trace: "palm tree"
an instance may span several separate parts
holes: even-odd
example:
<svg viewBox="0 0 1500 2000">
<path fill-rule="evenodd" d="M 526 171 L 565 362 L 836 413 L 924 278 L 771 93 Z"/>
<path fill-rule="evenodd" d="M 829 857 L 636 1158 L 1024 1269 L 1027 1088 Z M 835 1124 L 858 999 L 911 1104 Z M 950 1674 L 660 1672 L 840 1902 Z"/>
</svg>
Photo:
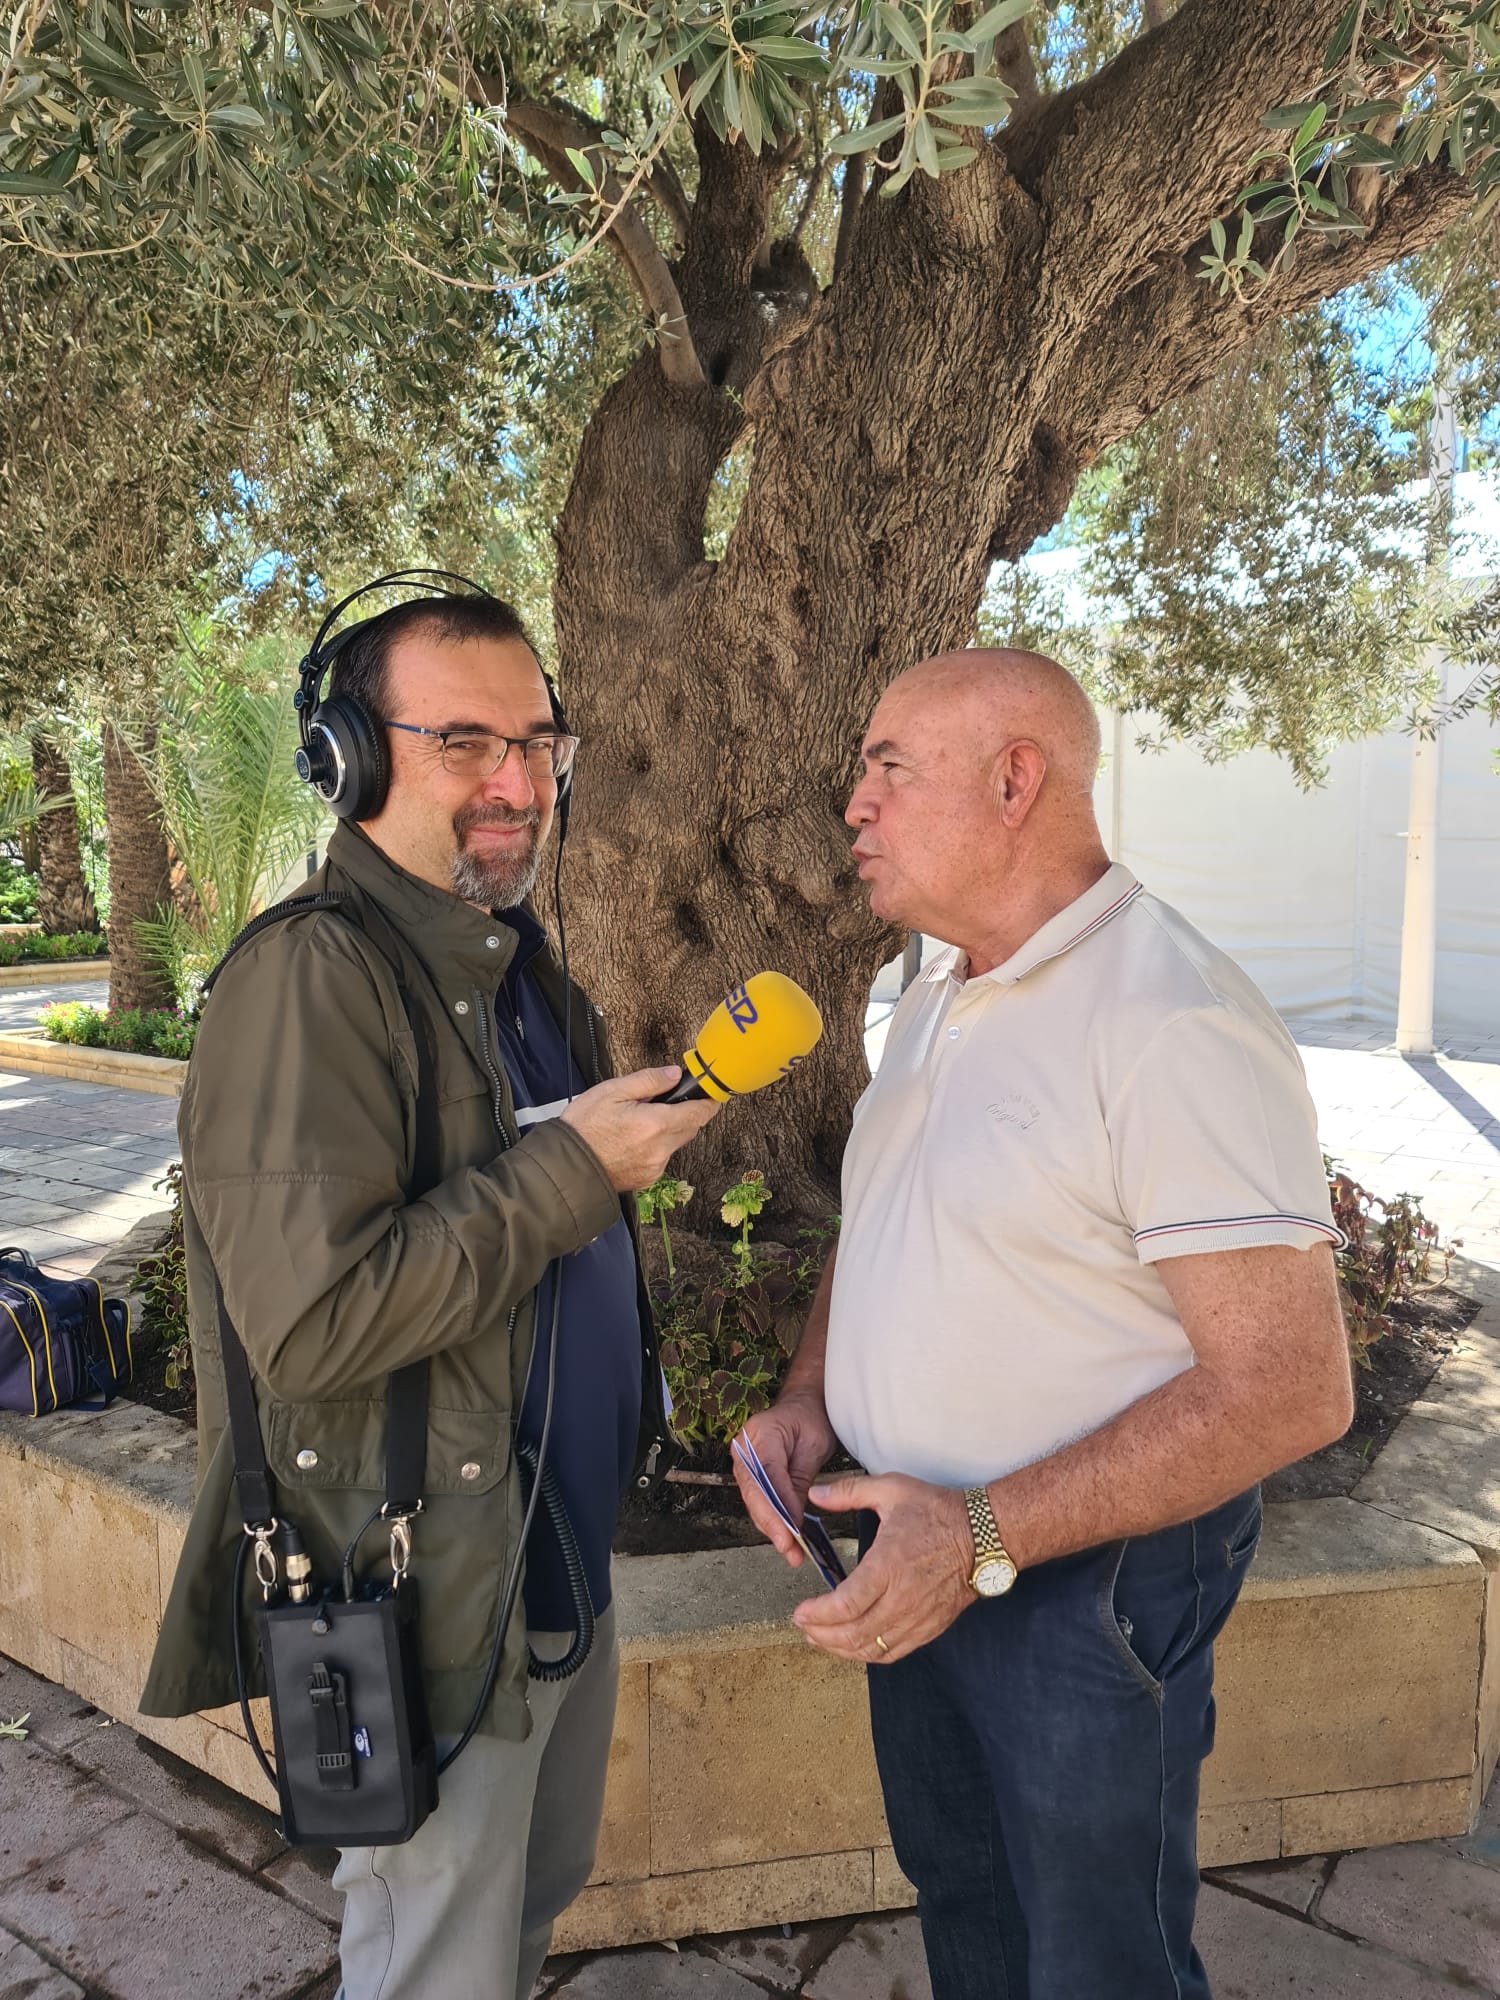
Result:
<svg viewBox="0 0 1500 2000">
<path fill-rule="evenodd" d="M 176 903 L 139 928 L 148 948 L 182 980 L 207 971 L 315 841 L 326 815 L 320 799 L 295 776 L 296 719 L 290 702 L 281 686 L 258 688 L 218 671 L 202 654 L 188 657 L 163 697 L 162 716 L 148 767 L 156 805 L 183 879 Z M 262 649 L 256 648 L 238 671 L 254 674 Z"/>
<path fill-rule="evenodd" d="M 104 790 L 110 877 L 110 1007 L 168 1008 L 177 1000 L 174 981 L 151 943 L 147 930 L 170 907 L 172 894 L 170 862 L 163 819 L 146 767 L 155 752 L 157 731 L 154 724 L 134 730 L 110 720 L 103 725 Z"/>
<path fill-rule="evenodd" d="M 77 815 L 73 808 L 72 779 L 66 752 L 43 728 L 36 729 L 30 742 L 34 785 L 39 798 L 69 810 L 45 810 L 37 820 L 38 869 L 37 917 L 45 934 L 99 930 L 100 924 L 94 899 L 83 871 Z"/>
</svg>

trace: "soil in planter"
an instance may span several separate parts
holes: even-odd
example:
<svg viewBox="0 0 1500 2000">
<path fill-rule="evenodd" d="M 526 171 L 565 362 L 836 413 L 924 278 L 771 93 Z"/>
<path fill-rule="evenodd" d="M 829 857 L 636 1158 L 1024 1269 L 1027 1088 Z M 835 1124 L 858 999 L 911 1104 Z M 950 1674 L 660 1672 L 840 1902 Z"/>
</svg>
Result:
<svg viewBox="0 0 1500 2000">
<path fill-rule="evenodd" d="M 645 1494 L 627 1493 L 613 1547 L 617 1555 L 671 1554 L 740 1546 L 765 1546 L 763 1538 L 750 1522 L 733 1481 L 729 1448 L 717 1443 L 699 1447 L 677 1470 Z M 820 1516 L 832 1537 L 854 1536 L 857 1527 L 854 1514 L 824 1513 Z M 830 1470 L 855 1470 L 854 1461 L 840 1453 Z"/>
<path fill-rule="evenodd" d="M 1455 1349 L 1460 1336 L 1478 1311 L 1478 1303 L 1441 1286 L 1392 1311 L 1393 1332 L 1367 1349 L 1369 1368 L 1355 1368 L 1355 1413 L 1350 1428 L 1341 1439 L 1277 1473 L 1264 1483 L 1265 1499 L 1275 1501 L 1347 1496 L 1378 1456 L 1407 1410 L 1420 1398 L 1441 1362 Z"/>
<path fill-rule="evenodd" d="M 152 1345 L 137 1339 L 134 1345 L 135 1363 L 134 1377 L 127 1393 L 129 1399 L 192 1424 L 196 1424 L 196 1391 L 191 1373 L 173 1389 L 166 1384 L 167 1359 L 165 1350 L 158 1345 Z"/>
</svg>

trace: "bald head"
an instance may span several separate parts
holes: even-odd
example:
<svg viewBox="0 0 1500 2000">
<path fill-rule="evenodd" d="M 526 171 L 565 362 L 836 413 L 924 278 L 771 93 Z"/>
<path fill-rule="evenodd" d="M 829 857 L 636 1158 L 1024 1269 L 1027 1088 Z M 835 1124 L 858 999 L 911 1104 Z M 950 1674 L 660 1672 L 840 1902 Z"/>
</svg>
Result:
<svg viewBox="0 0 1500 2000">
<path fill-rule="evenodd" d="M 1014 944 L 1085 890 L 1109 866 L 1092 809 L 1101 738 L 1092 704 L 1077 681 L 1049 657 L 1014 649 L 973 649 L 930 658 L 893 681 L 877 706 L 860 753 L 864 769 L 844 816 L 857 831 L 853 851 L 875 915 L 962 946 L 980 970 L 999 961 L 1007 938 Z"/>
<path fill-rule="evenodd" d="M 1019 737 L 1036 742 L 1046 761 L 1049 790 L 1091 797 L 1101 754 L 1101 733 L 1093 705 L 1077 680 L 1051 658 L 1025 650 L 973 648 L 933 656 L 895 679 L 886 696 L 946 711 L 962 728 L 966 741 L 985 764 L 1007 743 Z"/>
</svg>

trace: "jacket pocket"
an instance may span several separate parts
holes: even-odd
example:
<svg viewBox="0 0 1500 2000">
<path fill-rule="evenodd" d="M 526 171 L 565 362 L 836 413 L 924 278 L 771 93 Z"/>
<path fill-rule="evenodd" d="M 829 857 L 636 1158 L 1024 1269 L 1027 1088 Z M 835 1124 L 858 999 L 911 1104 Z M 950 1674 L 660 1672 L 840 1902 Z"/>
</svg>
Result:
<svg viewBox="0 0 1500 2000">
<path fill-rule="evenodd" d="M 386 1404 L 384 1396 L 373 1399 L 345 1399 L 274 1405 L 263 1414 L 267 1461 L 276 1483 L 285 1490 L 386 1490 Z M 503 1482 L 510 1464 L 510 1425 L 498 1412 L 429 1406 L 425 1495 L 476 1495 L 492 1491 Z"/>
</svg>

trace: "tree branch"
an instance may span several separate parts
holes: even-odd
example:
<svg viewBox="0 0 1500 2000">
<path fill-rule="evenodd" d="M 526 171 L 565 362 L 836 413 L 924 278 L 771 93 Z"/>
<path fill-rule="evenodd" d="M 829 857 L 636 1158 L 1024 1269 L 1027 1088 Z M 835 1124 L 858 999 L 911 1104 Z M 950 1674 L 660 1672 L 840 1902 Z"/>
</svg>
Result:
<svg viewBox="0 0 1500 2000">
<path fill-rule="evenodd" d="M 1004 31 L 995 44 L 996 69 L 1000 77 L 1016 93 L 1011 116 L 1026 113 L 1040 101 L 1040 90 L 1024 21 L 1015 23 Z"/>
<path fill-rule="evenodd" d="M 841 193 L 840 210 L 833 262 L 833 276 L 837 277 L 847 262 L 865 195 L 867 172 L 865 155 L 857 154 L 846 157 Z"/>
<path fill-rule="evenodd" d="M 1056 396 L 1062 459 L 1076 471 L 1172 400 L 1203 385 L 1265 326 L 1303 311 L 1435 241 L 1473 206 L 1472 187 L 1443 162 L 1421 166 L 1389 190 L 1369 230 L 1364 235 L 1301 236 L 1293 264 L 1276 269 L 1266 284 L 1224 297 L 1196 274 L 1211 245 L 1206 237 L 1115 301 L 1096 339 L 1081 345 L 1073 392 Z M 1036 519 L 1030 506 L 998 524 L 990 549 L 996 558 L 1016 559 L 1056 518 Z M 1280 224 L 1269 225 L 1252 252 L 1269 267 L 1281 240 Z"/>
<path fill-rule="evenodd" d="M 602 145 L 603 124 L 557 99 L 534 99 L 512 94 L 505 102 L 508 123 L 524 138 L 563 151 L 570 147 L 591 156 L 598 172 L 608 168 L 609 155 Z M 654 162 L 644 185 L 671 225 L 674 243 L 679 249 L 686 236 L 692 206 L 670 161 L 663 154 Z"/>
<path fill-rule="evenodd" d="M 672 270 L 638 208 L 628 200 L 585 123 L 556 106 L 505 94 L 500 80 L 476 73 L 472 88 L 495 93 L 493 100 L 505 108 L 507 126 L 537 158 L 557 185 L 575 192 L 589 186 L 567 155 L 569 148 L 587 154 L 595 168 L 594 191 L 607 208 L 617 208 L 607 239 L 635 285 L 655 332 L 658 358 L 664 378 L 675 387 L 694 389 L 707 386 Z"/>
<path fill-rule="evenodd" d="M 1247 163 L 1265 136 L 1260 119 L 1273 105 L 1314 95 L 1322 70 L 1322 55 L 1343 0 L 1188 0 L 1153 33 L 1135 40 L 1095 75 L 1005 127 L 992 143 L 1022 187 L 1040 203 L 1050 220 L 1041 294 L 1050 308 L 1048 276 L 1071 289 L 1054 307 L 1075 317 L 1080 304 L 1091 317 L 1160 253 L 1184 249 L 1201 235 L 1210 219 L 1229 208 L 1247 179 Z"/>
</svg>

